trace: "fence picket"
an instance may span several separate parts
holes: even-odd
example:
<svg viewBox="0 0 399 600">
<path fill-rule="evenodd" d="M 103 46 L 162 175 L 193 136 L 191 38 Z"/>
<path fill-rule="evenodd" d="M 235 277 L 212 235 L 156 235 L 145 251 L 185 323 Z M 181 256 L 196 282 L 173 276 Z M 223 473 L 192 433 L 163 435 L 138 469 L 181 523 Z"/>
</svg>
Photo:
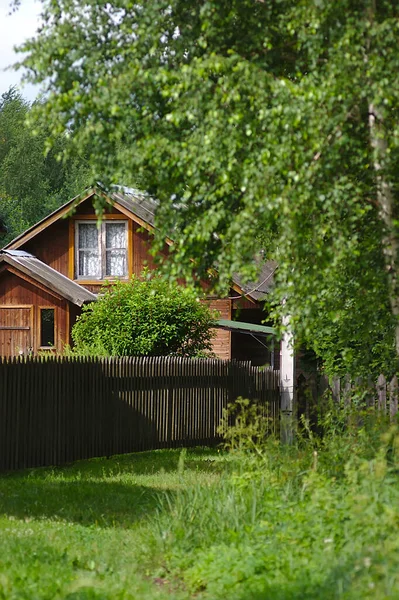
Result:
<svg viewBox="0 0 399 600">
<path fill-rule="evenodd" d="M 387 394 L 387 384 L 385 376 L 381 374 L 378 379 L 377 384 L 378 407 L 379 411 L 386 412 L 387 404 L 386 406 Z"/>
<path fill-rule="evenodd" d="M 389 396 L 390 412 L 390 416 L 392 420 L 395 417 L 398 412 L 398 379 L 396 375 L 395 375 L 391 381 L 389 385 Z"/>
<path fill-rule="evenodd" d="M 8 360 L 0 359 L 0 470 L 63 464 L 79 459 L 167 447 L 219 444 L 220 438 L 217 429 L 226 404 L 243 395 L 259 403 L 266 417 L 273 417 L 272 431 L 277 434 L 279 398 L 279 372 L 256 369 L 245 363 L 227 361 L 162 357 L 128 357 L 107 359 L 63 357 L 18 357 Z M 390 394 L 391 413 L 397 406 L 397 386 Z"/>
</svg>

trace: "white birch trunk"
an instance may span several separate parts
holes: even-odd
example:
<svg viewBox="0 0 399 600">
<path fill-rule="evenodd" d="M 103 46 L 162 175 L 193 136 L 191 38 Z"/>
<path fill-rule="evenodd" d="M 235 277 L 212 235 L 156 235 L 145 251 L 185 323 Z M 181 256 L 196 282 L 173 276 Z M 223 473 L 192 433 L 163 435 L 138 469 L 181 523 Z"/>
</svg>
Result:
<svg viewBox="0 0 399 600">
<path fill-rule="evenodd" d="M 372 147 L 374 151 L 374 168 L 376 176 L 377 200 L 380 218 L 384 227 L 384 234 L 382 242 L 385 264 L 388 276 L 389 298 L 392 313 L 396 320 L 395 341 L 397 358 L 399 358 L 399 305 L 398 282 L 399 277 L 398 260 L 399 245 L 394 223 L 394 210 L 395 206 L 391 183 L 384 172 L 386 166 L 388 154 L 388 143 L 384 123 L 384 111 L 371 100 L 368 105 L 370 138 Z M 371 25 L 375 20 L 377 9 L 377 0 L 371 0 L 367 15 Z M 371 44 L 369 39 L 368 52 Z"/>
<path fill-rule="evenodd" d="M 281 340 L 280 361 L 281 393 L 280 407 L 281 419 L 281 442 L 287 444 L 292 444 L 294 437 L 294 423 L 295 367 L 295 360 L 293 344 L 293 335 L 289 328 L 289 317 L 283 317 L 283 325 L 286 329 Z"/>
<path fill-rule="evenodd" d="M 376 174 L 377 198 L 379 213 L 381 219 L 384 227 L 384 234 L 382 242 L 386 268 L 388 276 L 389 292 L 389 297 L 392 313 L 396 320 L 395 340 L 396 346 L 396 353 L 399 358 L 399 314 L 398 275 L 399 271 L 398 258 L 399 244 L 398 237 L 395 230 L 394 217 L 394 197 L 391 186 L 384 174 L 384 164 L 388 154 L 388 145 L 384 128 L 383 119 L 383 114 L 375 104 L 369 103 L 369 122 L 371 143 L 374 150 L 374 167 Z"/>
</svg>

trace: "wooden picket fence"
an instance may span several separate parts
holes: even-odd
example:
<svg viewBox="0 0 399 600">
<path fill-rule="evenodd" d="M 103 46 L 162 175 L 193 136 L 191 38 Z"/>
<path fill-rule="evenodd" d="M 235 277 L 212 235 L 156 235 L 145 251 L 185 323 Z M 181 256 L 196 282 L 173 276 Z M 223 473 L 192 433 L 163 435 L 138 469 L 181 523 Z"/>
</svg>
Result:
<svg viewBox="0 0 399 600">
<path fill-rule="evenodd" d="M 340 379 L 335 377 L 331 383 L 332 396 L 334 401 L 342 401 L 346 406 L 350 406 L 353 391 L 362 387 L 365 389 L 365 402 L 367 406 L 373 407 L 383 414 L 389 415 L 392 420 L 398 414 L 398 379 L 396 375 L 388 382 L 382 373 L 378 378 L 377 382 L 368 381 L 363 383 L 360 379 L 353 380 L 348 376 Z"/>
<path fill-rule="evenodd" d="M 0 471 L 30 467 L 59 465 L 81 459 L 162 448 L 218 444 L 221 440 L 217 431 L 224 409 L 240 395 L 260 403 L 264 416 L 269 419 L 271 432 L 278 435 L 279 399 L 279 372 L 254 368 L 249 363 L 208 359 L 199 360 L 164 357 L 130 357 L 103 359 L 67 357 L 19 357 L 0 361 Z"/>
</svg>

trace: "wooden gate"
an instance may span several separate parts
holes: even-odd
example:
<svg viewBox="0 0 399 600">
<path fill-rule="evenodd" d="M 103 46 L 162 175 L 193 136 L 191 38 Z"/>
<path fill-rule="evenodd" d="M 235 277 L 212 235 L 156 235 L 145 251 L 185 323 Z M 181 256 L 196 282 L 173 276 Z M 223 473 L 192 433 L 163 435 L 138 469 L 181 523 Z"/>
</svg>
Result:
<svg viewBox="0 0 399 600">
<path fill-rule="evenodd" d="M 28 354 L 33 345 L 33 341 L 32 337 L 33 331 L 33 306 L 0 306 L 0 356 L 13 356 L 21 354 Z"/>
</svg>

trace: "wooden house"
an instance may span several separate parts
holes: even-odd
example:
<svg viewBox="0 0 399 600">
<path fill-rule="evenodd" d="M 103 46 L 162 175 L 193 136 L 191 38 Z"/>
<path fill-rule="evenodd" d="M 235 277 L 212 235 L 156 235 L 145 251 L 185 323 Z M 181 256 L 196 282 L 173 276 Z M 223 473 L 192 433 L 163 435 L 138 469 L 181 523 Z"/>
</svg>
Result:
<svg viewBox="0 0 399 600">
<path fill-rule="evenodd" d="M 17 237 L 4 248 L 0 256 L 0 356 L 51 349 L 61 353 L 64 345 L 70 343 L 70 332 L 83 303 L 93 301 L 105 281 L 128 280 L 133 274 L 139 275 L 145 266 L 157 268 L 149 250 L 154 230 L 154 215 L 157 203 L 146 195 L 131 189 L 119 187 L 111 194 L 106 194 L 99 186 L 88 190 L 77 199 L 71 200 Z M 210 308 L 219 310 L 220 318 L 228 322 L 237 319 L 248 324 L 261 324 L 264 318 L 262 301 L 272 285 L 275 263 L 269 261 L 264 265 L 259 282 L 251 285 L 244 285 L 238 276 L 233 280 L 229 297 L 208 297 Z M 271 362 L 270 347 L 257 337 L 256 331 L 241 331 L 233 324 L 229 323 L 217 331 L 214 341 L 214 352 L 219 357 L 252 360 L 253 364 L 260 365 Z M 99 228 L 92 201 L 95 195 L 105 196 L 108 206 Z M 166 239 L 164 254 L 167 257 L 167 245 L 174 242 Z"/>
<path fill-rule="evenodd" d="M 97 297 L 91 292 L 50 267 L 29 253 L 18 250 L 6 250 L 0 252 L 0 356 L 10 356 L 20 354 L 35 354 L 41 350 L 46 351 L 61 350 L 64 344 L 69 342 L 70 325 L 75 321 L 83 303 L 95 301 Z"/>
</svg>

